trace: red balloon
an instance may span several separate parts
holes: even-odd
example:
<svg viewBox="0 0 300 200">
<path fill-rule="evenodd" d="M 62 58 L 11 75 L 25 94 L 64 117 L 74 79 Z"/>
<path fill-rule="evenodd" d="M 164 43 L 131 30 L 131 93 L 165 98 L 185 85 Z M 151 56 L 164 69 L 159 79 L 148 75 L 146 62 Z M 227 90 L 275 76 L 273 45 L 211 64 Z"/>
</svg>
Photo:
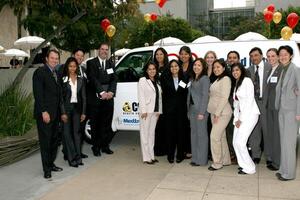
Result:
<svg viewBox="0 0 300 200">
<path fill-rule="evenodd" d="M 267 23 L 270 23 L 272 21 L 273 17 L 273 13 L 270 11 L 266 11 L 264 14 L 264 18 Z"/>
<path fill-rule="evenodd" d="M 110 25 L 110 21 L 106 18 L 101 21 L 101 26 L 104 31 L 106 31 L 107 27 Z"/>
<path fill-rule="evenodd" d="M 271 5 L 267 6 L 267 10 L 273 13 L 274 13 L 275 9 L 275 8 L 274 4 L 269 4 Z"/>
<path fill-rule="evenodd" d="M 168 0 L 159 0 L 159 3 L 158 4 L 161 9 L 167 1 Z"/>
<path fill-rule="evenodd" d="M 157 15 L 156 13 L 151 13 L 151 16 L 150 17 L 152 21 L 156 21 L 158 16 Z"/>
<path fill-rule="evenodd" d="M 299 16 L 295 13 L 290 13 L 287 18 L 287 23 L 289 27 L 293 29 L 298 23 L 299 19 Z"/>
</svg>

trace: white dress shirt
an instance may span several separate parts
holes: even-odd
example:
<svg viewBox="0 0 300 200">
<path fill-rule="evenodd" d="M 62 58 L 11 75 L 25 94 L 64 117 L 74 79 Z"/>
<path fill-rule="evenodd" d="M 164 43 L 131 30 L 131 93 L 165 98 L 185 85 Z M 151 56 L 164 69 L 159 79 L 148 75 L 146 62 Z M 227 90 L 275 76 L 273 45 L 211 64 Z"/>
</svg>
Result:
<svg viewBox="0 0 300 200">
<path fill-rule="evenodd" d="M 77 100 L 77 79 L 76 79 L 74 84 L 71 79 L 70 77 L 69 82 L 69 83 L 71 87 L 71 96 L 70 103 L 75 103 L 79 102 Z"/>
<path fill-rule="evenodd" d="M 262 98 L 263 94 L 263 84 L 264 76 L 263 78 L 264 74 L 264 63 L 265 62 L 261 61 L 258 66 L 259 66 L 258 70 L 260 71 L 258 71 L 260 83 L 260 98 Z M 253 72 L 256 72 L 256 67 L 255 65 L 255 71 Z"/>
</svg>

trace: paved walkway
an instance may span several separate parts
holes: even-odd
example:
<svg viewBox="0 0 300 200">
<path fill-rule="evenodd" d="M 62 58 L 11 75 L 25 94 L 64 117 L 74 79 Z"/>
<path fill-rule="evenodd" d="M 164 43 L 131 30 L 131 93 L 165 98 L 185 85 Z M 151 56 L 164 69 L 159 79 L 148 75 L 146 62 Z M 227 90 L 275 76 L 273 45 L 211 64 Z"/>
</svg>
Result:
<svg viewBox="0 0 300 200">
<path fill-rule="evenodd" d="M 58 173 L 53 173 L 53 178 L 49 181 L 42 178 L 42 172 L 39 152 L 29 158 L 9 166 L 0 169 L 0 199 L 11 200 L 27 199 L 56 200 L 103 200 L 161 200 L 197 200 L 254 200 L 289 199 L 300 200 L 300 157 L 298 156 L 297 180 L 285 182 L 278 181 L 274 172 L 268 170 L 262 162 L 257 168 L 257 173 L 253 175 L 237 175 L 237 165 L 229 166 L 214 172 L 207 171 L 207 167 L 191 167 L 188 159 L 179 164 L 169 164 L 165 157 L 158 157 L 159 163 L 152 166 L 143 164 L 141 158 L 138 133 L 134 132 L 122 132 L 114 137 L 113 149 L 116 153 L 112 155 L 104 155 L 100 158 L 96 158 L 91 155 L 90 146 L 85 144 L 84 152 L 89 154 L 89 158 L 84 160 L 85 165 L 77 169 L 68 167 L 66 162 L 64 162 L 60 153 L 58 158 L 56 164 L 63 167 L 65 171 Z"/>
</svg>

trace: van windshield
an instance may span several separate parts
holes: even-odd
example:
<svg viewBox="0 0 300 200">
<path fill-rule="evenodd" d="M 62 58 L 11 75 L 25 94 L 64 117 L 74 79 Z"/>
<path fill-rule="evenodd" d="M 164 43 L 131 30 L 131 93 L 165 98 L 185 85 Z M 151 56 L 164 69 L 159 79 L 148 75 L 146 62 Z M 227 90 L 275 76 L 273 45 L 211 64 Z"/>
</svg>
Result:
<svg viewBox="0 0 300 200">
<path fill-rule="evenodd" d="M 118 82 L 136 82 L 140 79 L 139 78 L 143 76 L 143 69 L 144 65 L 152 59 L 153 51 L 145 51 L 141 52 L 135 52 L 127 55 L 116 67 L 116 72 L 118 80 Z"/>
</svg>

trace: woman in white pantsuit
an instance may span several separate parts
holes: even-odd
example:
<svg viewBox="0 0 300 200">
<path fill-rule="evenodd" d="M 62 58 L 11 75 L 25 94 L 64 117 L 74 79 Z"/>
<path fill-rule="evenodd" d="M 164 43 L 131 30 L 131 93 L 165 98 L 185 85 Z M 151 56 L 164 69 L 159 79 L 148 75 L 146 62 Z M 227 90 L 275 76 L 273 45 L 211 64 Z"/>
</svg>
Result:
<svg viewBox="0 0 300 200">
<path fill-rule="evenodd" d="M 162 113 L 162 105 L 161 88 L 158 83 L 158 66 L 153 62 L 149 62 L 144 68 L 144 77 L 140 78 L 138 85 L 139 115 L 140 113 L 140 136 L 143 162 L 147 164 L 153 164 L 159 161 L 155 159 L 154 154 L 155 127 L 160 113 Z"/>
<path fill-rule="evenodd" d="M 279 81 L 276 87 L 276 93 L 275 106 L 279 111 L 279 128 L 280 136 L 281 158 L 279 172 L 275 174 L 279 180 L 283 181 L 292 180 L 296 178 L 296 166 L 297 162 L 296 155 L 297 137 L 297 133 L 299 129 L 300 113 L 300 69 L 296 65 L 291 62 L 293 55 L 293 49 L 289 46 L 281 46 L 278 51 L 279 53 L 279 60 L 283 67 L 280 77 Z"/>
<path fill-rule="evenodd" d="M 250 156 L 247 149 L 247 142 L 250 135 L 258 120 L 259 114 L 260 114 L 259 109 L 254 98 L 254 87 L 251 79 L 246 76 L 246 71 L 244 67 L 241 63 L 237 63 L 232 65 L 232 74 L 236 81 L 236 85 L 234 89 L 233 97 L 234 103 L 234 120 L 233 122 L 235 127 L 234 130 L 233 143 L 234 149 L 236 154 L 239 167 L 238 174 L 253 174 L 256 172 L 255 165 Z"/>
</svg>

